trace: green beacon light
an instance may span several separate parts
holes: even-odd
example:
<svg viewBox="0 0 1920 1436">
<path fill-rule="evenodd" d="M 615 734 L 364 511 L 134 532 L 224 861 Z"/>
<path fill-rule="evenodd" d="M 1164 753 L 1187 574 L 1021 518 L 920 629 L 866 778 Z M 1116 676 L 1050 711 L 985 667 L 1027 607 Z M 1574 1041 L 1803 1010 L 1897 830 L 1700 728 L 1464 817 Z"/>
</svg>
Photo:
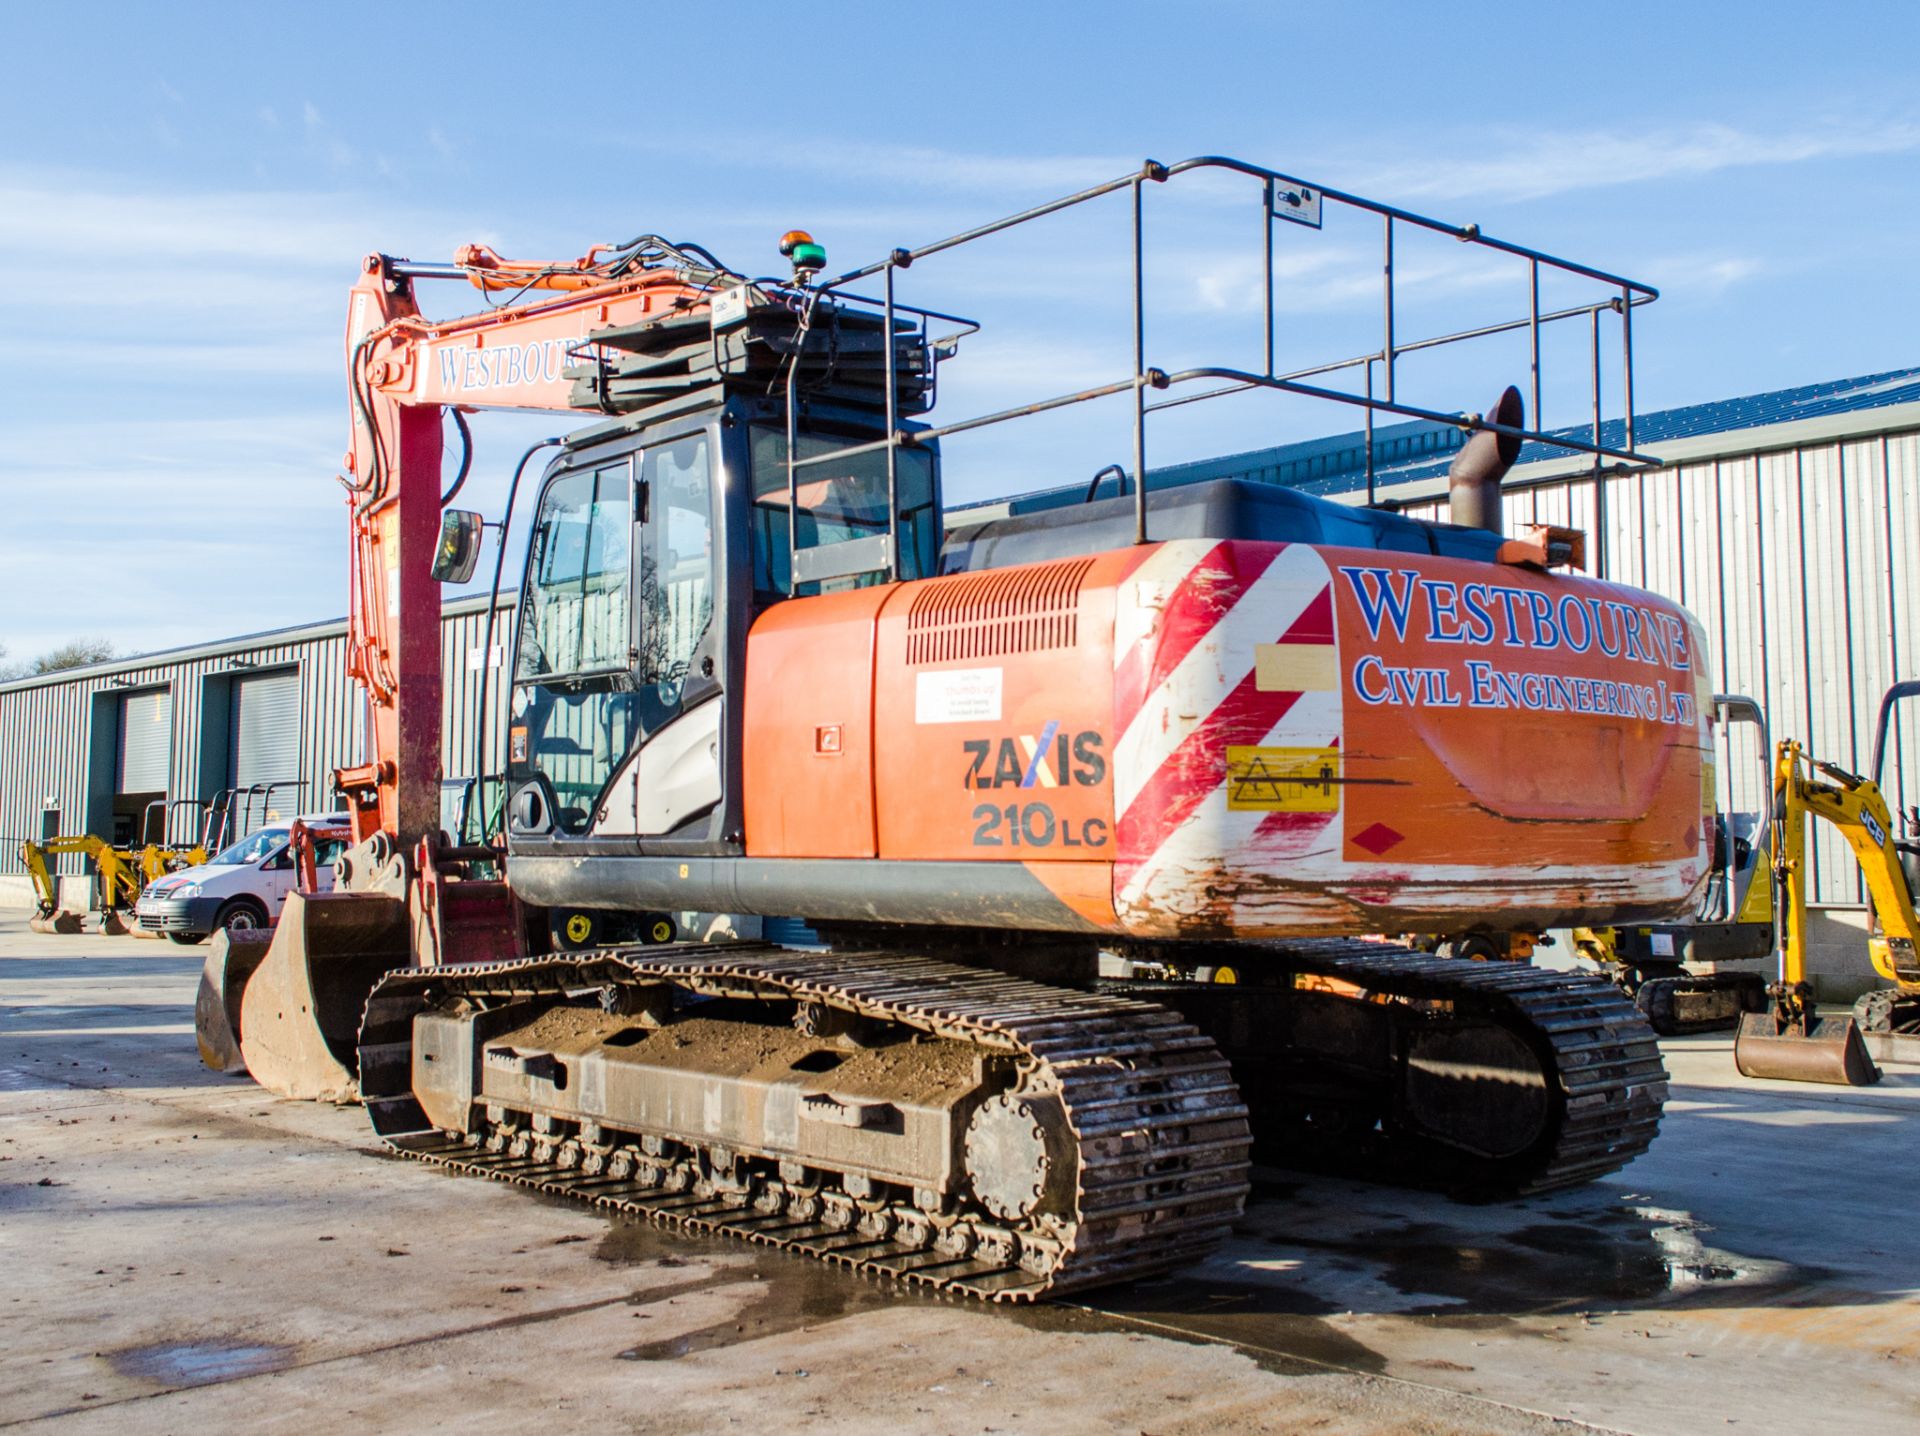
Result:
<svg viewBox="0 0 1920 1436">
<path fill-rule="evenodd" d="M 804 231 L 794 230 L 784 234 L 779 243 L 779 252 L 791 261 L 797 282 L 804 286 L 809 278 L 826 267 L 826 250 Z"/>
</svg>

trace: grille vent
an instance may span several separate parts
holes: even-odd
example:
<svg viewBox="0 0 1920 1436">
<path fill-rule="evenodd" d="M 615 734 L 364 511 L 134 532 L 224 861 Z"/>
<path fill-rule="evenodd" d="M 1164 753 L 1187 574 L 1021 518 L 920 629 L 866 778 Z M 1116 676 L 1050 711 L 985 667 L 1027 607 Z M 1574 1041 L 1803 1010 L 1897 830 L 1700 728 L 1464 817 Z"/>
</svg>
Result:
<svg viewBox="0 0 1920 1436">
<path fill-rule="evenodd" d="M 929 583 L 914 599 L 907 618 L 907 662 L 919 665 L 1076 645 L 1081 586 L 1095 560 L 1087 558 L 1004 571 L 958 576 Z"/>
</svg>

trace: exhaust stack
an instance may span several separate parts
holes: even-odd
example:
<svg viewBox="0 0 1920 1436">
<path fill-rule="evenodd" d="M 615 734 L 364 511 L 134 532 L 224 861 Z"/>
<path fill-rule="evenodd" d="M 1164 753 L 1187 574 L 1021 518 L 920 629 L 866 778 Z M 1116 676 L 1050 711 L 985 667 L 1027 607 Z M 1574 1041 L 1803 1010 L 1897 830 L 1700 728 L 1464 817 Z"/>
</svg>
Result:
<svg viewBox="0 0 1920 1436">
<path fill-rule="evenodd" d="M 1503 533 L 1501 482 L 1517 457 L 1522 441 L 1513 435 L 1483 430 L 1474 433 L 1456 456 L 1449 469 L 1450 521 L 1457 525 L 1478 528 L 1497 533 Z M 1509 385 L 1486 416 L 1487 420 L 1511 428 L 1523 428 L 1525 415 L 1523 398 L 1517 388 Z"/>
</svg>

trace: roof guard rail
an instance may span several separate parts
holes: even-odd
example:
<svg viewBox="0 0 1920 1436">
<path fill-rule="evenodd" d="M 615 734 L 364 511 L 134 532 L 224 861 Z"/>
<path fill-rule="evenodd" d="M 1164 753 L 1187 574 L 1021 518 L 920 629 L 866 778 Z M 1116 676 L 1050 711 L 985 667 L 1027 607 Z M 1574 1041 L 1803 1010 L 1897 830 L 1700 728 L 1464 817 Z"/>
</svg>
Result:
<svg viewBox="0 0 1920 1436">
<path fill-rule="evenodd" d="M 797 558 L 798 469 L 884 449 L 887 457 L 888 527 L 884 543 L 865 538 L 847 564 L 822 556 L 789 568 L 790 584 L 848 571 L 883 571 L 895 582 L 899 577 L 898 448 L 1116 394 L 1132 393 L 1134 542 L 1147 543 L 1146 420 L 1148 413 L 1234 393 L 1267 390 L 1359 407 L 1365 411 L 1367 503 L 1375 503 L 1374 414 L 1379 413 L 1450 424 L 1468 432 L 1491 431 L 1594 457 L 1596 473 L 1606 459 L 1621 468 L 1654 464 L 1634 449 L 1632 310 L 1658 298 L 1658 290 L 1639 281 L 1485 234 L 1477 224 L 1455 224 L 1230 157 L 1199 156 L 1168 165 L 1149 159 L 1134 172 L 916 248 L 894 248 L 883 259 L 815 283 L 810 293 L 878 306 L 890 335 L 901 315 L 953 320 L 957 317 L 902 304 L 895 296 L 895 273 L 932 256 L 1122 191 L 1131 192 L 1133 371 L 1123 379 L 946 424 L 903 431 L 898 418 L 893 344 L 886 347 L 885 438 L 809 459 L 798 458 L 793 441 L 795 396 L 787 385 L 789 538 L 790 560 Z M 1259 182 L 1263 250 L 1264 364 L 1261 371 L 1216 364 L 1170 372 L 1147 365 L 1144 199 L 1145 188 L 1200 170 L 1225 170 Z M 1285 372 L 1276 372 L 1274 226 L 1280 220 L 1319 228 L 1326 204 L 1377 215 L 1382 223 L 1382 344 L 1377 350 Z M 1396 331 L 1395 226 L 1410 226 L 1510 256 L 1524 263 L 1530 304 L 1524 316 L 1439 335 L 1405 339 Z M 1445 412 L 1401 401 L 1396 384 L 1396 361 L 1402 355 L 1520 330 L 1529 333 L 1532 427 L 1502 425 L 1474 412 Z M 1541 429 L 1541 331 L 1547 325 L 1585 317 L 1590 331 L 1591 440 Z M 1609 312 L 1619 319 L 1625 425 L 1621 448 L 1601 444 L 1601 324 Z M 1590 281 L 1610 292 L 1595 301 L 1543 312 L 1539 301 L 1542 269 Z M 1304 381 L 1349 370 L 1364 370 L 1364 389 L 1359 394 Z M 884 290 L 879 300 L 853 294 L 844 287 L 879 274 Z M 1148 391 L 1172 391 L 1205 379 L 1216 386 L 1149 402 Z M 1375 394 L 1376 367 L 1383 392 Z"/>
</svg>

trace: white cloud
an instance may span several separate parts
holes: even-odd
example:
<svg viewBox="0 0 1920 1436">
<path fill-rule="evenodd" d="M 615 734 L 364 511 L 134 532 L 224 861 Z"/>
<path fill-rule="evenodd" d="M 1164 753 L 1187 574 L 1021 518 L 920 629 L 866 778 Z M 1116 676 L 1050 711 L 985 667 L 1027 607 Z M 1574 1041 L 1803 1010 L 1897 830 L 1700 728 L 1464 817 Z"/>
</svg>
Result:
<svg viewBox="0 0 1920 1436">
<path fill-rule="evenodd" d="M 1920 124 L 1912 121 L 1851 120 L 1762 133 L 1717 123 L 1625 129 L 1565 130 L 1497 135 L 1496 152 L 1486 159 L 1456 159 L 1465 149 L 1372 171 L 1359 186 L 1361 192 L 1402 200 L 1436 196 L 1521 201 L 1580 190 L 1702 176 L 1731 168 L 1793 165 L 1811 161 L 1909 153 L 1920 149 Z"/>
</svg>

